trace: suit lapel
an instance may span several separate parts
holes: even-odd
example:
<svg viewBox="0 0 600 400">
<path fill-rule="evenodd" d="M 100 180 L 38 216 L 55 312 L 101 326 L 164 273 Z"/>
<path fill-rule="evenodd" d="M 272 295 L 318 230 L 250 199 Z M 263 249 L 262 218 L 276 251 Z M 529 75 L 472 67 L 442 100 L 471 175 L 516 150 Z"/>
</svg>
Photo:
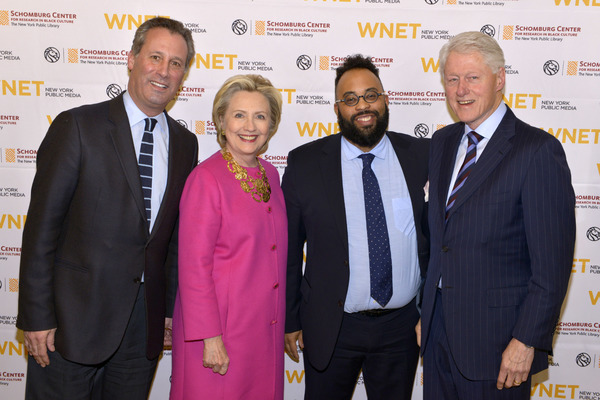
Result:
<svg viewBox="0 0 600 400">
<path fill-rule="evenodd" d="M 515 124 L 516 118 L 508 107 L 506 113 L 492 137 L 477 161 L 464 185 L 458 193 L 455 203 L 451 209 L 448 218 L 459 208 L 464 204 L 467 199 L 483 184 L 492 172 L 502 160 L 512 147 L 511 139 L 515 133 Z"/>
<path fill-rule="evenodd" d="M 412 204 L 415 221 L 417 221 L 417 205 L 420 209 L 420 199 L 424 199 L 424 191 L 418 180 L 419 176 L 409 172 L 414 170 L 417 168 L 416 163 L 417 160 L 414 153 L 410 151 L 408 143 L 402 140 L 400 136 L 387 134 L 401 166 L 408 189 Z"/>
<path fill-rule="evenodd" d="M 165 113 L 169 129 L 169 140 L 168 163 L 168 171 L 166 187 L 162 201 L 152 230 L 151 237 L 160 225 L 164 215 L 164 211 L 171 201 L 170 194 L 175 192 L 172 188 L 175 183 L 175 177 L 180 176 L 186 176 L 185 172 L 179 171 L 184 167 L 183 163 L 177 162 L 178 156 L 176 155 L 184 153 L 183 145 L 183 141 L 179 140 L 178 129 L 177 131 L 178 126 L 173 125 L 175 122 Z"/>
<path fill-rule="evenodd" d="M 346 253 L 348 250 L 348 238 L 343 191 L 341 159 L 341 134 L 337 134 L 325 144 L 320 155 L 319 164 L 326 199 L 330 210 L 333 215 L 340 236 L 345 246 Z"/>
<path fill-rule="evenodd" d="M 141 185 L 138 166 L 130 127 L 123 101 L 123 96 L 122 94 L 109 103 L 109 121 L 113 123 L 114 127 L 109 133 L 112 140 L 131 193 L 135 200 L 141 219 L 146 220 L 144 201 Z"/>
<path fill-rule="evenodd" d="M 451 181 L 457 153 L 464 131 L 464 124 L 457 124 L 456 129 L 452 132 L 444 139 L 440 146 L 442 150 L 441 158 L 439 162 L 439 171 L 438 204 L 442 205 L 439 210 L 442 214 L 442 220 L 445 220 L 445 208 Z"/>
</svg>

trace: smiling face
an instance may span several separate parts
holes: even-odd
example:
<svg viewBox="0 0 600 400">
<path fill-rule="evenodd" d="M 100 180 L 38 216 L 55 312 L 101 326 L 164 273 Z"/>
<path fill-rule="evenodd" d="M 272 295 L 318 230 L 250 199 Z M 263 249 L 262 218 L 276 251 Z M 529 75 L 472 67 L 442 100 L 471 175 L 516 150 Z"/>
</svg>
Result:
<svg viewBox="0 0 600 400">
<path fill-rule="evenodd" d="M 147 32 L 145 41 L 139 53 L 135 56 L 131 51 L 128 56 L 128 67 L 130 71 L 128 90 L 131 97 L 140 110 L 149 116 L 155 116 L 163 112 L 167 104 L 172 100 L 179 89 L 185 73 L 185 62 L 187 54 L 187 46 L 185 40 L 181 35 L 171 32 L 165 28 L 153 28 Z"/>
<path fill-rule="evenodd" d="M 241 165 L 247 167 L 257 167 L 256 157 L 266 142 L 269 136 L 270 122 L 270 108 L 268 99 L 259 92 L 238 91 L 233 95 L 225 112 L 220 121 L 222 129 L 226 137 L 226 147 L 236 161 Z"/>
<path fill-rule="evenodd" d="M 387 96 L 379 96 L 375 102 L 369 104 L 361 97 L 356 105 L 348 106 L 343 102 L 335 103 L 334 109 L 338 117 L 338 121 L 342 135 L 360 149 L 364 151 L 369 151 L 379 142 L 385 133 L 389 121 L 388 102 Z M 340 78 L 336 91 L 336 100 L 341 100 L 348 94 L 354 94 L 362 97 L 368 90 L 375 90 L 378 94 L 383 92 L 382 84 L 375 74 L 365 68 L 357 68 L 346 71 Z"/>
<path fill-rule="evenodd" d="M 464 54 L 455 52 L 451 52 L 448 56 L 444 69 L 444 84 L 447 102 L 458 118 L 474 130 L 494 112 L 502 100 L 502 92 L 505 82 L 505 71 L 502 67 L 497 73 L 493 73 L 489 66 L 485 63 L 481 54 L 477 52 Z"/>
</svg>

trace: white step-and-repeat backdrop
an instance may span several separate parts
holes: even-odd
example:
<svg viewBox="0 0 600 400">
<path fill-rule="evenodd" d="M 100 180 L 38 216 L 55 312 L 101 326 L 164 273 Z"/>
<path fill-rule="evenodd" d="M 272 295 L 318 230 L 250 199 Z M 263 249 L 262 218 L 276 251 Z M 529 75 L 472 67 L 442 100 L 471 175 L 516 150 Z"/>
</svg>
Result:
<svg viewBox="0 0 600 400">
<path fill-rule="evenodd" d="M 334 70 L 348 54 L 361 53 L 372 56 L 390 99 L 390 129 L 412 135 L 430 137 L 435 130 L 454 121 L 446 105 L 438 71 L 438 50 L 450 37 L 465 30 L 480 30 L 496 38 L 505 52 L 507 77 L 505 100 L 517 116 L 557 137 L 563 143 L 572 172 L 577 199 L 577 240 L 569 291 L 555 334 L 555 349 L 549 370 L 533 378 L 532 399 L 600 399 L 600 0 L 228 0 L 218 1 L 184 0 L 163 1 L 151 0 L 79 2 L 64 0 L 3 0 L 0 8 L 0 399 L 23 399 L 27 359 L 21 335 L 15 328 L 19 285 L 18 275 L 22 228 L 25 222 L 37 148 L 53 118 L 64 109 L 108 99 L 127 89 L 126 60 L 135 29 L 146 19 L 158 15 L 179 19 L 193 31 L 197 53 L 188 77 L 170 108 L 170 114 L 198 136 L 201 160 L 218 150 L 211 115 L 213 95 L 227 77 L 244 72 L 267 75 L 284 96 L 283 120 L 265 158 L 284 172 L 288 150 L 337 131 L 333 92 Z M 304 368 L 286 358 L 286 400 L 302 399 Z M 169 389 L 171 353 L 163 353 L 150 399 L 167 399 Z M 422 399 L 422 367 L 418 368 L 413 399 Z M 360 378 L 354 399 L 367 398 Z"/>
</svg>

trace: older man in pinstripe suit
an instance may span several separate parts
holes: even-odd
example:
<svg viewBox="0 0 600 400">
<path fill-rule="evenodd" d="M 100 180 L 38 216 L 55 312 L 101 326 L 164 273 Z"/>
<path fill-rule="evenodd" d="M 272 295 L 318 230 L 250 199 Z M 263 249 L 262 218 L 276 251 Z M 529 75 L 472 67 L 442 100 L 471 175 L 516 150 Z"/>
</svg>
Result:
<svg viewBox="0 0 600 400">
<path fill-rule="evenodd" d="M 574 197 L 570 173 L 561 144 L 552 136 L 519 120 L 502 101 L 505 77 L 503 52 L 493 38 L 478 32 L 468 32 L 455 36 L 440 50 L 440 69 L 449 105 L 460 121 L 436 132 L 432 140 L 429 165 L 430 187 L 429 223 L 431 234 L 431 258 L 426 278 L 422 308 L 422 352 L 424 359 L 424 400 L 457 399 L 530 399 L 531 375 L 547 368 L 555 326 L 566 291 L 571 270 L 575 236 Z"/>
</svg>

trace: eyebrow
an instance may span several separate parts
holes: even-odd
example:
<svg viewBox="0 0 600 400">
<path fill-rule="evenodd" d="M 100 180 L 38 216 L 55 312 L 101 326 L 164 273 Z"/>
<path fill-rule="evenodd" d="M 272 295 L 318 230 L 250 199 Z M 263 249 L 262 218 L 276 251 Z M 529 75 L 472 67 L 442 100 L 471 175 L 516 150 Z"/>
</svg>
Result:
<svg viewBox="0 0 600 400">
<path fill-rule="evenodd" d="M 155 50 L 150 52 L 150 55 L 158 54 L 162 56 L 162 57 L 166 57 L 166 55 L 164 51 L 160 50 Z M 177 60 L 182 61 L 185 59 L 175 55 L 168 59 L 171 60 Z"/>
<path fill-rule="evenodd" d="M 234 109 L 230 111 L 232 112 L 236 112 L 251 113 L 257 114 L 264 113 L 268 113 L 268 111 L 266 110 L 261 110 L 253 112 L 250 112 L 246 110 L 242 109 Z"/>
<path fill-rule="evenodd" d="M 377 92 L 380 91 L 375 87 L 371 87 L 366 89 L 365 89 L 364 93 L 368 92 L 369 91 L 373 90 Z M 348 91 L 344 93 L 343 92 L 343 97 L 349 94 L 356 94 L 356 92 L 352 91 Z"/>
</svg>

